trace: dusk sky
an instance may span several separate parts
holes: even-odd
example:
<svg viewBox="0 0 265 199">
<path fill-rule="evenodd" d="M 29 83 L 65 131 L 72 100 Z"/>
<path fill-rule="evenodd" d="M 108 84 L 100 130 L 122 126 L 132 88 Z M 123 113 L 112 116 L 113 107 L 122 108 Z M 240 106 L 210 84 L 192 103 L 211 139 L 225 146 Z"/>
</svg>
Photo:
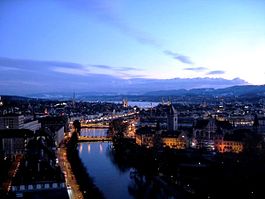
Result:
<svg viewBox="0 0 265 199">
<path fill-rule="evenodd" d="M 13 85 L 22 83 L 28 80 L 32 84 L 38 84 L 36 78 L 31 80 L 32 76 L 68 76 L 83 77 L 92 74 L 107 74 L 126 79 L 135 78 L 155 78 L 164 79 L 177 77 L 182 78 L 202 77 L 231 79 L 240 78 L 251 84 L 265 84 L 265 0 L 223 0 L 219 1 L 205 0 L 188 0 L 184 1 L 176 0 L 157 1 L 119 0 L 47 0 L 43 1 L 35 0 L 0 0 L 0 85 Z M 27 78 L 20 78 L 27 73 Z"/>
</svg>

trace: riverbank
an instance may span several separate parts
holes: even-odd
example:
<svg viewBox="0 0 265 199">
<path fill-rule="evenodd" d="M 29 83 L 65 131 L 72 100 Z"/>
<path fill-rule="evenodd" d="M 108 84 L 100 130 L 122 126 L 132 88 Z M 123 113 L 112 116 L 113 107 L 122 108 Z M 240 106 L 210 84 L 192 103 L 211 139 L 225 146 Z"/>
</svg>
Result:
<svg viewBox="0 0 265 199">
<path fill-rule="evenodd" d="M 76 185 L 78 185 L 79 192 L 81 192 L 84 199 L 91 199 L 89 198 L 98 199 L 103 199 L 104 197 L 102 193 L 94 183 L 93 180 L 88 173 L 81 160 L 78 153 L 77 146 L 77 140 L 74 135 L 68 143 L 67 146 L 66 150 L 67 160 L 69 161 L 72 171 L 72 172 L 75 177 L 76 181 Z"/>
<path fill-rule="evenodd" d="M 65 175 L 65 177 L 67 188 L 68 194 L 70 199 L 84 199 L 83 195 L 79 188 L 79 186 L 77 183 L 77 181 L 74 174 L 73 174 L 71 165 L 67 158 L 67 151 L 65 146 L 63 145 L 59 148 L 58 152 L 58 156 L 59 162 L 61 169 Z"/>
<path fill-rule="evenodd" d="M 204 198 L 228 198 L 264 198 L 264 190 L 262 182 L 265 176 L 264 165 L 265 167 L 265 152 L 255 153 L 242 153 L 238 154 L 230 153 L 218 153 L 214 154 L 206 151 L 190 150 L 175 150 L 167 148 L 161 149 L 150 148 L 148 149 L 138 146 L 124 139 L 114 144 L 113 153 L 113 158 L 120 167 L 132 167 L 136 169 L 135 180 L 137 187 L 141 186 L 143 191 L 145 187 L 142 176 L 145 176 L 145 181 L 158 182 L 158 186 L 150 191 L 156 191 L 162 188 L 168 193 L 172 194 L 175 198 L 183 198 L 187 199 Z"/>
</svg>

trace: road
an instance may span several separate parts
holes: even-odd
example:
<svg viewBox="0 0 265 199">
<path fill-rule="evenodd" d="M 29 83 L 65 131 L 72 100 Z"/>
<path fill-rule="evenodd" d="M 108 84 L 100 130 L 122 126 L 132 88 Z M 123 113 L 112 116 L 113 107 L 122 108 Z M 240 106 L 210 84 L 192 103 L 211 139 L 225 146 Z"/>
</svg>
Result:
<svg viewBox="0 0 265 199">
<path fill-rule="evenodd" d="M 11 186 L 13 177 L 15 176 L 20 164 L 20 162 L 23 156 L 21 155 L 16 155 L 15 159 L 16 160 L 12 162 L 12 164 L 8 173 L 8 177 L 6 181 L 4 182 L 2 186 L 4 191 L 5 193 L 6 191 L 6 193 L 10 191 Z"/>
<path fill-rule="evenodd" d="M 68 194 L 70 199 L 84 199 L 82 192 L 80 190 L 75 177 L 72 171 L 71 166 L 67 159 L 66 150 L 66 149 L 63 145 L 58 151 L 58 158 L 61 169 L 65 175 L 65 177 L 67 188 Z"/>
</svg>

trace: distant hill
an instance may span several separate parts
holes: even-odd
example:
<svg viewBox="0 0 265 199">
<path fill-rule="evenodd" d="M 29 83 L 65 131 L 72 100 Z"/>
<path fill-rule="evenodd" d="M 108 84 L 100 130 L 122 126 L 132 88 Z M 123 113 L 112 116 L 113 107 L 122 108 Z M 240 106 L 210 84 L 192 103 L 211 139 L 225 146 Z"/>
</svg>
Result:
<svg viewBox="0 0 265 199">
<path fill-rule="evenodd" d="M 209 97 L 224 96 L 228 97 L 230 96 L 243 97 L 248 98 L 265 97 L 265 85 L 247 85 L 243 86 L 234 86 L 226 88 L 217 89 L 211 88 L 204 88 L 194 89 L 186 90 L 188 89 L 165 90 L 161 90 L 143 93 L 144 94 L 136 94 L 132 93 L 126 94 L 122 94 L 114 92 L 105 92 L 107 93 L 99 92 L 90 92 L 76 93 L 74 97 L 78 100 L 87 101 L 98 101 L 96 100 L 105 101 L 119 101 L 125 98 L 134 101 L 144 101 L 161 100 L 162 97 L 168 97 L 172 96 L 181 97 L 188 97 L 205 96 Z M 73 99 L 73 93 L 53 93 L 47 94 L 39 94 L 30 97 L 43 99 L 66 100 Z"/>
<path fill-rule="evenodd" d="M 248 96 L 252 95 L 259 96 L 265 96 L 265 85 L 246 85 L 244 86 L 234 86 L 226 88 L 216 89 L 210 88 L 192 89 L 188 90 L 184 89 L 174 90 L 164 90 L 149 92 L 148 92 L 143 95 L 152 96 L 180 96 L 195 95 L 199 95 L 218 96 Z"/>
<path fill-rule="evenodd" d="M 115 75 L 101 74 L 96 74 L 92 73 L 81 75 L 73 74 L 68 72 L 63 74 L 59 72 L 55 72 L 46 67 L 37 67 L 33 63 L 24 63 L 23 61 L 25 67 L 29 69 L 22 75 L 21 70 L 9 70 L 7 75 L 3 73 L 0 73 L 1 84 L 0 85 L 0 95 L 15 95 L 35 97 L 42 96 L 50 98 L 56 95 L 60 96 L 64 99 L 65 95 L 72 96 L 73 92 L 80 93 L 86 93 L 89 95 L 106 95 L 106 93 L 113 95 L 141 95 L 147 92 L 162 90 L 168 90 L 208 88 L 224 88 L 239 85 L 247 85 L 249 83 L 239 78 L 230 79 L 218 78 L 182 78 L 162 79 L 138 78 L 124 79 Z M 10 61 L 15 62 L 16 67 L 19 67 L 19 63 L 14 60 L 7 59 L 6 62 Z M 12 77 L 12 81 L 10 81 L 10 77 Z"/>
<path fill-rule="evenodd" d="M 31 98 L 20 96 L 6 95 L 2 95 L 4 96 L 1 96 L 1 100 L 6 101 L 4 100 L 11 101 L 25 101 L 30 99 Z"/>
<path fill-rule="evenodd" d="M 38 88 L 38 92 L 31 91 L 36 94 L 26 94 L 31 97 L 46 98 L 56 98 L 73 97 L 73 91 L 79 95 L 93 96 L 110 95 L 143 95 L 146 93 L 160 91 L 165 91 L 166 93 L 169 91 L 175 92 L 175 90 L 179 90 L 185 94 L 189 89 L 214 88 L 224 88 L 233 86 L 238 85 L 247 85 L 248 83 L 241 79 L 237 78 L 230 80 L 225 79 L 221 78 L 185 78 L 163 79 L 148 79 L 144 78 L 128 79 L 123 79 L 115 77 L 104 75 L 106 76 L 98 75 L 91 75 L 88 79 L 88 77 L 79 78 L 78 80 L 73 79 L 71 80 L 69 76 L 69 81 L 65 82 L 55 83 L 54 81 L 54 85 L 60 85 L 60 89 L 55 87 L 45 87 L 45 89 Z M 82 86 L 73 87 L 76 83 L 81 84 L 82 82 Z M 201 91 L 197 89 L 198 93 Z M 69 89 L 72 87 L 74 89 Z M 33 89 L 37 89 L 36 87 Z"/>
<path fill-rule="evenodd" d="M 118 94 L 114 92 L 109 92 L 105 93 L 101 92 L 90 92 L 76 93 L 75 96 L 76 100 L 87 101 L 120 101 L 125 98 L 132 101 L 160 101 L 162 98 L 167 99 L 167 97 L 189 97 L 190 99 L 194 99 L 191 97 L 216 97 L 220 96 L 229 97 L 238 97 L 256 99 L 265 98 L 265 85 L 246 85 L 244 86 L 233 86 L 231 87 L 218 89 L 208 88 L 191 89 L 189 90 L 185 89 L 167 90 L 163 90 L 148 92 L 139 95 L 131 94 Z M 61 93 L 52 93 L 46 94 L 48 93 L 37 94 L 34 96 L 30 96 L 29 98 L 25 97 L 15 96 L 2 96 L 2 101 L 23 101 L 36 100 L 72 100 L 73 96 L 73 93 L 66 93 L 68 92 Z"/>
</svg>

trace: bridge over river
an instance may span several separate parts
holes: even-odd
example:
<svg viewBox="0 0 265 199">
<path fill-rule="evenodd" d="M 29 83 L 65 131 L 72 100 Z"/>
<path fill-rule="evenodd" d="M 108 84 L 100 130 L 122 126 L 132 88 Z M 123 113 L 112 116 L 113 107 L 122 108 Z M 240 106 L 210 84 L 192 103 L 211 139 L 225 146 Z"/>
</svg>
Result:
<svg viewBox="0 0 265 199">
<path fill-rule="evenodd" d="M 112 136 L 108 134 L 108 129 L 106 128 L 82 128 L 81 131 L 79 138 L 79 142 L 83 142 L 90 141 L 88 142 L 105 141 L 112 141 Z"/>
<path fill-rule="evenodd" d="M 101 123 L 81 123 L 81 128 L 100 128 L 98 129 L 107 128 L 105 129 L 109 128 L 109 123 L 103 123 L 99 122 Z"/>
<path fill-rule="evenodd" d="M 108 136 L 79 136 L 79 137 L 78 141 L 81 142 L 88 141 L 92 142 L 99 141 L 112 141 L 112 137 Z"/>
<path fill-rule="evenodd" d="M 109 128 L 109 125 L 112 120 L 117 119 L 131 119 L 133 118 L 138 114 L 140 113 L 136 112 L 128 112 L 130 113 L 125 113 L 113 115 L 103 116 L 97 118 L 85 120 L 81 120 L 81 128 Z"/>
</svg>

